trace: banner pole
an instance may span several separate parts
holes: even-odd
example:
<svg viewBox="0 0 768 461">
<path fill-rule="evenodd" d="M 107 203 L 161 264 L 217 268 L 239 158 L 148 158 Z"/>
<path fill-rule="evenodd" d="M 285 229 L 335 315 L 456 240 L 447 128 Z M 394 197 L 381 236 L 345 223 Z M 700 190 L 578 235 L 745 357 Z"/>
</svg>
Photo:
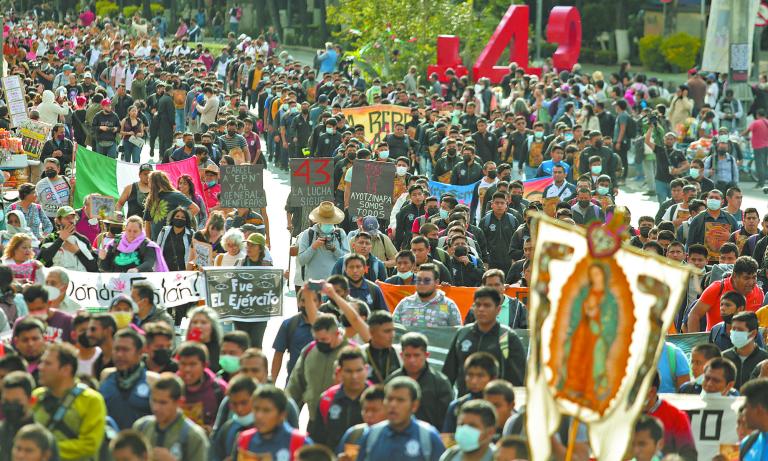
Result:
<svg viewBox="0 0 768 461">
<path fill-rule="evenodd" d="M 578 430 L 579 422 L 578 418 L 574 416 L 571 419 L 569 431 L 567 450 L 566 452 L 565 461 L 572 461 L 576 440 Z"/>
</svg>

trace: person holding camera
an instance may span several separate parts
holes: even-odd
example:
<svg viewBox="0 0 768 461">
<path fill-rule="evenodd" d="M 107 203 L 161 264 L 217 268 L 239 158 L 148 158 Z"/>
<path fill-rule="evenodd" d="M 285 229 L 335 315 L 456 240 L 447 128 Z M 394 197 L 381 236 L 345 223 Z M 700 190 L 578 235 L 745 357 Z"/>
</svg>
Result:
<svg viewBox="0 0 768 461">
<path fill-rule="evenodd" d="M 338 259 L 350 252 L 347 236 L 344 230 L 336 226 L 344 220 L 344 212 L 329 201 L 324 201 L 309 214 L 309 220 L 315 224 L 302 232 L 298 237 L 298 246 L 297 263 L 300 269 L 296 271 L 295 285 L 302 286 L 308 279 L 325 279 L 331 275 L 331 271 Z"/>
</svg>

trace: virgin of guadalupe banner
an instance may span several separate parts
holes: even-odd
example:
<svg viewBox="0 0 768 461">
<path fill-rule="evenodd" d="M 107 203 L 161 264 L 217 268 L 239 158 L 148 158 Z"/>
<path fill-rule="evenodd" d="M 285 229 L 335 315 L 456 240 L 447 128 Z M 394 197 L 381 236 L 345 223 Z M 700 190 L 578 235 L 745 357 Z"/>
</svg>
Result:
<svg viewBox="0 0 768 461">
<path fill-rule="evenodd" d="M 622 244 L 624 213 L 620 208 L 608 224 L 595 223 L 586 230 L 559 222 L 542 215 L 536 220 L 536 245 L 529 302 L 530 346 L 527 377 L 528 409 L 527 426 L 533 461 L 549 460 L 550 454 L 550 437 L 557 432 L 562 416 L 569 415 L 587 425 L 592 452 L 600 460 L 622 459 L 631 437 L 635 420 L 642 411 L 665 333 L 671 324 L 689 275 L 688 269 Z"/>
</svg>

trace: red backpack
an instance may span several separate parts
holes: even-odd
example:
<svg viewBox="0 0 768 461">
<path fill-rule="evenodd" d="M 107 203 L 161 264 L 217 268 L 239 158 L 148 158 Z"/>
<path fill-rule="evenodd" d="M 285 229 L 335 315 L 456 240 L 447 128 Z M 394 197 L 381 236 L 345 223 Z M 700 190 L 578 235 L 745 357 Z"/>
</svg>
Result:
<svg viewBox="0 0 768 461">
<path fill-rule="evenodd" d="M 251 428 L 240 433 L 237 444 L 239 452 L 237 458 L 246 461 L 253 458 L 251 455 L 249 458 L 249 445 L 254 435 L 258 432 L 256 428 Z M 296 429 L 292 429 L 289 447 L 290 461 L 294 461 L 294 453 L 305 444 L 307 438 L 306 434 Z"/>
</svg>

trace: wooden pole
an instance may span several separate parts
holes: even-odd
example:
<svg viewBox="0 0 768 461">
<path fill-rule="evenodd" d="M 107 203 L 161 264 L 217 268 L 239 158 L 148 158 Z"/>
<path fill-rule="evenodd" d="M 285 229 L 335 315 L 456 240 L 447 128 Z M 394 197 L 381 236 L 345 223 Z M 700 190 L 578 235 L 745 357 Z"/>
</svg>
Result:
<svg viewBox="0 0 768 461">
<path fill-rule="evenodd" d="M 576 438 L 578 430 L 579 422 L 578 418 L 572 416 L 570 424 L 568 440 L 567 449 L 565 459 L 565 461 L 572 461 Z"/>
</svg>

